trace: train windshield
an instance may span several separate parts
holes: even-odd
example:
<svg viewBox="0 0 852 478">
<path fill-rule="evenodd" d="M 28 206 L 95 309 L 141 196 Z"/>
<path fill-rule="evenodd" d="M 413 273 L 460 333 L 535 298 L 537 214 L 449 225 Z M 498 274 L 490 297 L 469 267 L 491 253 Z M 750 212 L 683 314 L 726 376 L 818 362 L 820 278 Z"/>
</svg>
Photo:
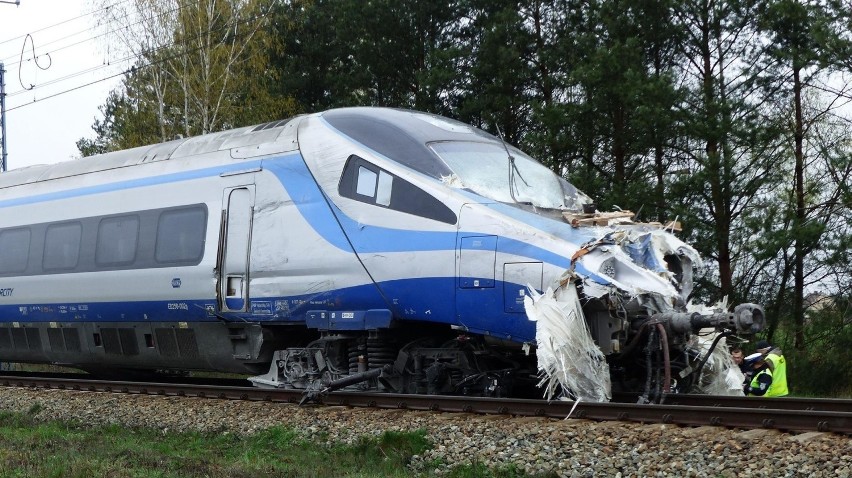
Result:
<svg viewBox="0 0 852 478">
<path fill-rule="evenodd" d="M 581 210 L 583 204 L 592 202 L 587 196 L 549 169 L 516 148 L 504 146 L 498 143 L 468 142 L 453 141 L 431 143 L 429 147 L 450 167 L 464 187 L 490 199 L 506 203 L 521 203 L 543 208 L 558 209 Z"/>
</svg>

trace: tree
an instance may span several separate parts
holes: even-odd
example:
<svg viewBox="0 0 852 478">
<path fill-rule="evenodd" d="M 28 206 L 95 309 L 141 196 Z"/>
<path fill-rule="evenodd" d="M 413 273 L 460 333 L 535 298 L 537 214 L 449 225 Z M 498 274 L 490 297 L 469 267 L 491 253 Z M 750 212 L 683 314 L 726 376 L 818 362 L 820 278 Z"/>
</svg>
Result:
<svg viewBox="0 0 852 478">
<path fill-rule="evenodd" d="M 281 72 L 278 90 L 297 99 L 298 110 L 310 112 L 333 107 L 366 105 L 403 107 L 447 113 L 446 98 L 456 73 L 451 61 L 456 57 L 449 30 L 456 24 L 458 6 L 453 2 L 409 0 L 403 1 L 378 0 L 369 2 L 354 0 L 293 0 L 279 3 L 275 8 L 271 35 L 282 40 L 282 47 L 274 52 L 271 62 Z"/>
<path fill-rule="evenodd" d="M 837 129 L 829 126 L 830 120 L 841 103 L 848 102 L 847 88 L 829 88 L 827 75 L 843 66 L 850 46 L 838 18 L 849 14 L 844 10 L 837 10 L 829 4 L 791 0 L 777 0 L 762 6 L 759 26 L 770 38 L 765 57 L 763 83 L 764 88 L 773 92 L 786 103 L 786 137 L 792 156 L 792 180 L 789 190 L 788 212 L 790 220 L 785 236 L 790 242 L 793 283 L 792 315 L 794 328 L 794 346 L 799 349 L 805 348 L 805 291 L 809 278 L 822 279 L 826 260 L 819 256 L 832 257 L 831 247 L 845 247 L 848 243 L 848 227 L 835 221 L 845 193 L 850 171 L 848 141 L 842 141 Z M 832 224 L 840 230 L 830 231 Z M 769 330 L 771 335 L 777 323 Z"/>
<path fill-rule="evenodd" d="M 97 139 L 79 141 L 82 152 L 111 150 L 170 140 L 178 135 L 193 135 L 286 117 L 294 112 L 293 98 L 273 93 L 278 72 L 267 67 L 269 53 L 276 48 L 276 41 L 267 28 L 271 6 L 266 0 L 205 0 L 198 2 L 182 3 L 175 0 L 131 0 L 103 9 L 102 25 L 110 34 L 108 41 L 115 45 L 123 45 L 124 53 L 136 60 L 126 75 L 122 85 L 108 100 L 103 112 L 114 117 L 95 124 Z M 121 124 L 131 124 L 147 134 L 110 130 Z M 153 137 L 148 134 L 148 116 L 151 112 L 159 133 Z"/>
<path fill-rule="evenodd" d="M 671 1 L 649 0 L 641 2 L 593 2 L 587 6 L 577 5 L 582 14 L 567 17 L 578 34 L 573 39 L 575 52 L 562 56 L 572 61 L 556 71 L 566 71 L 565 92 L 562 108 L 573 143 L 564 160 L 572 163 L 566 168 L 575 182 L 592 185 L 590 193 L 596 196 L 601 210 L 616 206 L 643 212 L 645 217 L 661 219 L 669 215 L 664 197 L 666 176 L 663 170 L 674 153 L 672 147 L 677 136 L 676 109 L 681 93 L 675 86 L 674 64 L 678 35 L 670 28 L 668 20 L 672 7 Z"/>
<path fill-rule="evenodd" d="M 130 70 L 122 80 L 122 86 L 111 92 L 104 105 L 99 108 L 104 120 L 96 119 L 92 128 L 96 134 L 95 139 L 80 138 L 77 142 L 77 147 L 83 157 L 160 142 L 164 131 L 173 131 L 178 127 L 171 116 L 162 115 L 159 102 L 151 99 L 152 90 L 151 86 L 155 73 L 151 70 L 143 68 Z"/>
<path fill-rule="evenodd" d="M 777 125 L 765 107 L 766 97 L 754 94 L 756 74 L 749 70 L 749 61 L 760 54 L 760 43 L 755 41 L 754 8 L 747 2 L 733 1 L 687 0 L 680 3 L 676 11 L 677 22 L 684 33 L 680 77 L 689 92 L 681 106 L 680 116 L 683 122 L 683 136 L 679 142 L 680 157 L 676 167 L 683 172 L 674 179 L 672 196 L 678 203 L 677 214 L 687 225 L 690 240 L 704 256 L 713 259 L 715 266 L 701 281 L 705 300 L 728 300 L 734 302 L 745 300 L 749 292 L 747 286 L 760 269 L 758 263 L 746 268 L 748 240 L 756 233 L 753 215 L 762 212 L 758 206 L 777 179 L 777 163 L 780 159 Z"/>
</svg>

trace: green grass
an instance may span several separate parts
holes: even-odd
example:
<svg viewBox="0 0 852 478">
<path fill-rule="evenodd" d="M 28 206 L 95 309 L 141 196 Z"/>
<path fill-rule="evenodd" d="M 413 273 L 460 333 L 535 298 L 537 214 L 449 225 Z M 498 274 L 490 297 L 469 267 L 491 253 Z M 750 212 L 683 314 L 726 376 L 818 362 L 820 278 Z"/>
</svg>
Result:
<svg viewBox="0 0 852 478">
<path fill-rule="evenodd" d="M 407 477 L 416 475 L 408 466 L 413 455 L 420 455 L 430 447 L 424 431 L 408 433 L 387 432 L 377 438 L 364 440 L 352 445 L 327 445 L 308 441 L 293 430 L 282 428 L 269 429 L 247 437 L 228 434 L 168 433 L 143 429 L 126 429 L 118 426 L 90 427 L 66 423 L 37 421 L 29 414 L 0 413 L 0 478 L 39 478 L 44 477 L 79 478 L 102 477 L 118 478 L 217 477 L 251 478 L 272 477 Z M 444 476 L 456 478 L 518 478 L 527 476 L 513 466 L 492 470 L 482 464 L 476 463 L 455 468 Z M 430 476 L 441 463 L 433 463 L 420 476 Z"/>
</svg>

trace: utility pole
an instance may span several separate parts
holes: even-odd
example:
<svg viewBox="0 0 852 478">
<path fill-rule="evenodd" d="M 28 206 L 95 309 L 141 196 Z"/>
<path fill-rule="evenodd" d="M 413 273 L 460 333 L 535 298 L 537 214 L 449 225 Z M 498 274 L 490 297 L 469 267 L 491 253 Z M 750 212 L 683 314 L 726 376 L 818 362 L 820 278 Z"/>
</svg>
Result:
<svg viewBox="0 0 852 478">
<path fill-rule="evenodd" d="M 0 61 L 0 150 L 3 150 L 0 154 L 0 172 L 5 172 L 7 168 L 6 126 L 5 94 L 5 71 L 3 63 Z M 0 370 L 11 370 L 10 364 L 0 362 Z M 15 0 L 14 2 L 5 0 L 0 0 L 0 3 L 12 3 L 19 7 L 20 0 Z"/>
<path fill-rule="evenodd" d="M 6 112 L 5 99 L 6 95 L 5 88 L 5 71 L 3 63 L 0 61 L 0 150 L 3 150 L 0 154 L 0 172 L 5 172 L 7 169 L 7 152 L 6 129 Z"/>
<path fill-rule="evenodd" d="M 4 64 L 0 61 L 0 172 L 5 172 L 7 169 L 7 150 L 6 131 L 5 84 L 5 73 Z M 20 5 L 20 0 L 0 0 L 0 3 Z"/>
</svg>

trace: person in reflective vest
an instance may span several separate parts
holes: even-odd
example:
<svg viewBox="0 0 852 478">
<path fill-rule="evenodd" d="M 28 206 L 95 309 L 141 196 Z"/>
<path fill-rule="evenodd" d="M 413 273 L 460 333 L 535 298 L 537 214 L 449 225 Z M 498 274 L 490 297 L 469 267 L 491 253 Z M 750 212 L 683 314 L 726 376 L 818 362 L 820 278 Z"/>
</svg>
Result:
<svg viewBox="0 0 852 478">
<path fill-rule="evenodd" d="M 754 353 L 744 359 L 744 364 L 752 368 L 753 372 L 750 380 L 747 379 L 742 390 L 746 396 L 766 396 L 770 388 L 773 381 L 773 374 L 763 354 L 759 353 Z"/>
<path fill-rule="evenodd" d="M 780 348 L 770 345 L 767 341 L 761 340 L 756 345 L 756 351 L 764 355 L 773 377 L 772 385 L 765 396 L 770 397 L 781 397 L 786 396 L 789 394 L 786 376 L 786 361 Z"/>
</svg>

